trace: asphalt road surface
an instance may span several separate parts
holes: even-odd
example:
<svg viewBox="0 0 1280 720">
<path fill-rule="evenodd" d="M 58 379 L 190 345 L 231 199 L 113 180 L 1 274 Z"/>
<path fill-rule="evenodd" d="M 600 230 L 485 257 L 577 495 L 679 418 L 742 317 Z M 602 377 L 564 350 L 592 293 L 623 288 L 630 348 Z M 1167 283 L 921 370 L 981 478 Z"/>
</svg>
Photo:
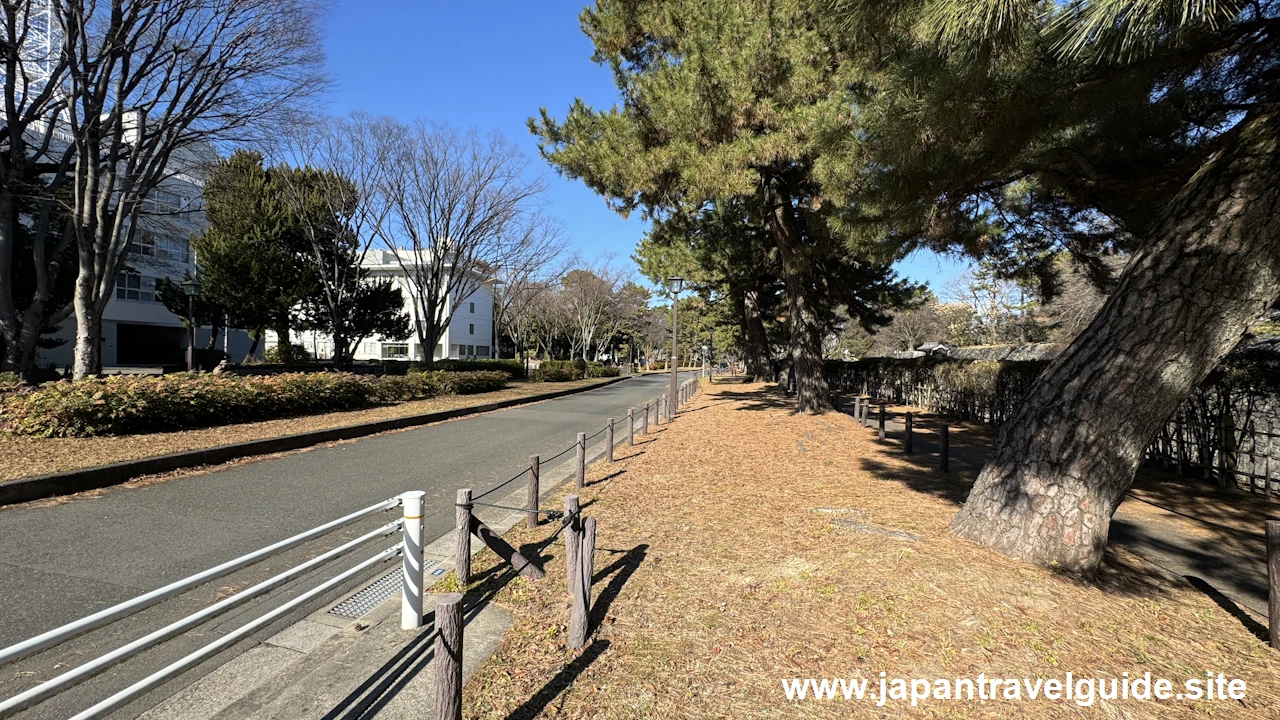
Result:
<svg viewBox="0 0 1280 720">
<path fill-rule="evenodd" d="M 567 397 L 269 459 L 132 489 L 115 488 L 100 496 L 51 506 L 18 506 L 0 510 L 0 647 L 6 646 L 409 490 L 426 490 L 425 538 L 433 539 L 453 528 L 455 489 L 469 486 L 477 495 L 521 472 L 532 453 L 548 458 L 573 445 L 577 432 L 595 433 L 611 416 L 618 420 L 618 442 L 625 438 L 625 412 L 663 393 L 670 379 L 652 374 Z M 0 670 L 0 698 L 9 697 L 35 683 L 208 604 L 213 598 L 258 581 L 397 517 L 386 513 L 285 554 L 163 604 Z M 30 711 L 22 717 L 65 717 L 262 613 L 269 598 L 184 635 Z M 148 697 L 151 703 L 204 674 L 256 641 L 251 639 Z M 319 608 L 319 601 L 254 636 L 258 639 Z M 390 538 L 349 561 L 352 565 L 394 540 Z M 279 590 L 284 593 L 315 585 L 302 579 Z M 119 714 L 133 715 L 146 703 L 138 703 Z M 145 442 L 142 438 L 122 438 L 120 442 Z M 549 466 L 574 457 L 572 451 Z M 603 442 L 603 433 L 592 440 L 592 446 Z"/>
</svg>

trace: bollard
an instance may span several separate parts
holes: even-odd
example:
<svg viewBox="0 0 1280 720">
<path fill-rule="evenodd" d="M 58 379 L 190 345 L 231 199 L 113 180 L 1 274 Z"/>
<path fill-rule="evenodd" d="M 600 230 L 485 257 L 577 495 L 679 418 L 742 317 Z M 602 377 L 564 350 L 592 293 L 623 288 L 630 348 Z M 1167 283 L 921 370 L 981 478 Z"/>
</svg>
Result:
<svg viewBox="0 0 1280 720">
<path fill-rule="evenodd" d="M 457 490 L 456 506 L 456 542 L 455 575 L 460 586 L 465 587 L 470 581 L 470 548 L 471 504 L 472 492 L 470 488 Z"/>
<path fill-rule="evenodd" d="M 576 464 L 575 487 L 579 489 L 583 488 L 585 483 L 585 464 L 586 442 L 586 432 L 581 432 L 577 434 L 576 447 Z"/>
<path fill-rule="evenodd" d="M 463 616 L 463 594 L 454 592 L 436 595 L 435 622 L 436 637 L 434 647 L 434 696 L 435 720 L 460 720 L 462 716 L 461 702 L 462 698 L 462 652 L 464 627 Z"/>
<path fill-rule="evenodd" d="M 1267 551 L 1268 559 L 1267 563 L 1268 571 L 1269 591 L 1268 595 L 1270 643 L 1273 648 L 1280 650 L 1280 520 L 1267 520 L 1266 525 Z"/>
<path fill-rule="evenodd" d="M 578 566 L 578 559 L 581 537 L 579 512 L 580 508 L 578 495 L 565 495 L 564 500 L 564 530 L 566 554 L 566 587 L 570 595 L 573 595 L 577 580 Z"/>
<path fill-rule="evenodd" d="M 582 530 L 579 541 L 580 545 L 577 560 L 577 577 L 573 589 L 569 635 L 569 647 L 575 651 L 583 647 L 589 634 L 589 616 L 591 600 L 591 583 L 594 567 L 595 529 L 595 518 L 582 518 Z"/>
<path fill-rule="evenodd" d="M 943 473 L 949 472 L 949 428 L 947 424 L 943 423 L 940 427 L 940 468 Z"/>
<path fill-rule="evenodd" d="M 642 425 L 642 434 L 646 436 L 649 434 L 649 416 L 650 414 L 649 403 L 646 403 Z"/>
<path fill-rule="evenodd" d="M 884 441 L 886 437 L 886 404 L 882 402 L 879 406 L 878 438 L 879 441 Z"/>
<path fill-rule="evenodd" d="M 628 446 L 630 447 L 634 446 L 634 408 L 629 408 L 627 415 L 627 438 Z"/>
<path fill-rule="evenodd" d="M 614 420 L 611 416 L 607 421 L 605 433 L 606 449 L 606 460 L 610 463 L 614 462 Z"/>
<path fill-rule="evenodd" d="M 905 426 L 904 449 L 906 454 L 913 454 L 913 418 L 912 413 L 909 412 L 905 414 Z"/>
<path fill-rule="evenodd" d="M 837 413 L 842 412 L 842 392 L 837 391 L 833 393 L 833 408 Z"/>
<path fill-rule="evenodd" d="M 862 397 L 860 400 L 860 407 L 859 420 L 862 427 L 867 427 L 870 402 L 870 397 Z"/>
<path fill-rule="evenodd" d="M 527 485 L 526 506 L 527 510 L 526 517 L 526 529 L 533 529 L 537 527 L 540 521 L 538 510 L 540 502 L 540 455 L 531 455 L 529 459 L 530 464 L 529 471 L 529 479 Z"/>
<path fill-rule="evenodd" d="M 402 586 L 401 623 L 402 629 L 414 629 L 423 626 L 423 507 L 425 491 L 409 491 L 400 496 L 403 512 L 402 537 Z"/>
</svg>

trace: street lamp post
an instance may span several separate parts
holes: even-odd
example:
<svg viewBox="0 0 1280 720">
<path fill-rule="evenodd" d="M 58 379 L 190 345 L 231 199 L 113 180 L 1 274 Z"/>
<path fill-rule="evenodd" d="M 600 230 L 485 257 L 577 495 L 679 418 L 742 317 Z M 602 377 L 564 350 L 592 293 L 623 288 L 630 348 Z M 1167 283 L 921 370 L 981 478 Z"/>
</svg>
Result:
<svg viewBox="0 0 1280 720">
<path fill-rule="evenodd" d="M 189 340 L 187 352 L 187 371 L 191 373 L 194 369 L 195 326 L 194 307 L 194 300 L 199 295 L 200 289 L 200 285 L 198 281 L 193 278 L 188 278 L 180 284 L 183 291 L 188 297 L 189 305 L 188 323 L 189 329 Z"/>
<path fill-rule="evenodd" d="M 672 343 L 670 377 L 670 394 L 668 408 L 668 418 L 674 417 L 678 406 L 677 398 L 678 386 L 678 297 L 683 287 L 684 278 L 677 276 L 666 278 L 672 289 Z"/>
</svg>

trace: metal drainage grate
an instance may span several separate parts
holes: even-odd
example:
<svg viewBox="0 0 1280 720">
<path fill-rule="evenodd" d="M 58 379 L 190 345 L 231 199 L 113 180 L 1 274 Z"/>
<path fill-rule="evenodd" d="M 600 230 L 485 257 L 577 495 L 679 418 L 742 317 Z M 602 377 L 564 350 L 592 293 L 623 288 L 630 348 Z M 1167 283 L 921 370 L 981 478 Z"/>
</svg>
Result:
<svg viewBox="0 0 1280 720">
<path fill-rule="evenodd" d="M 397 568 L 362 589 L 330 609 L 327 614 L 342 618 L 355 619 L 367 614 L 387 599 L 399 593 L 401 589 L 401 570 Z M 429 573 L 440 562 L 427 559 L 424 563 L 424 574 Z"/>
</svg>

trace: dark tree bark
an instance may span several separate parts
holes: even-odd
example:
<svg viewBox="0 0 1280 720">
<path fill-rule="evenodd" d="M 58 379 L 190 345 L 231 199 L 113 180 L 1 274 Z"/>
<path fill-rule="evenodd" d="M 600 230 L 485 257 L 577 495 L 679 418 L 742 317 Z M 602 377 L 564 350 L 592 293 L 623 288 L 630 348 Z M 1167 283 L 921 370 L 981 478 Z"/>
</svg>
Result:
<svg viewBox="0 0 1280 720">
<path fill-rule="evenodd" d="M 740 289 L 735 294 L 735 301 L 737 305 L 737 312 L 742 332 L 745 373 L 750 381 L 766 381 L 771 378 L 771 360 L 768 342 L 759 307 L 757 290 L 751 289 Z"/>
<path fill-rule="evenodd" d="M 822 347 L 822 328 L 811 296 L 814 286 L 811 275 L 812 265 L 790 196 L 784 191 L 778 191 L 772 200 L 768 222 L 770 231 L 779 250 L 788 305 L 791 345 L 796 394 L 796 411 L 804 413 L 821 413 L 830 409 L 828 385 L 823 374 Z"/>
<path fill-rule="evenodd" d="M 1209 160 L 1175 197 L 1151 229 L 1146 246 L 1136 254 L 1095 319 L 1048 368 L 1000 432 L 992 458 L 983 469 L 965 505 L 950 524 L 954 532 L 1021 559 L 1088 575 L 1098 566 L 1106 545 L 1111 517 L 1129 487 L 1146 446 L 1168 418 L 1280 293 L 1280 116 L 1257 113 L 1246 118 L 1220 152 Z"/>
</svg>

